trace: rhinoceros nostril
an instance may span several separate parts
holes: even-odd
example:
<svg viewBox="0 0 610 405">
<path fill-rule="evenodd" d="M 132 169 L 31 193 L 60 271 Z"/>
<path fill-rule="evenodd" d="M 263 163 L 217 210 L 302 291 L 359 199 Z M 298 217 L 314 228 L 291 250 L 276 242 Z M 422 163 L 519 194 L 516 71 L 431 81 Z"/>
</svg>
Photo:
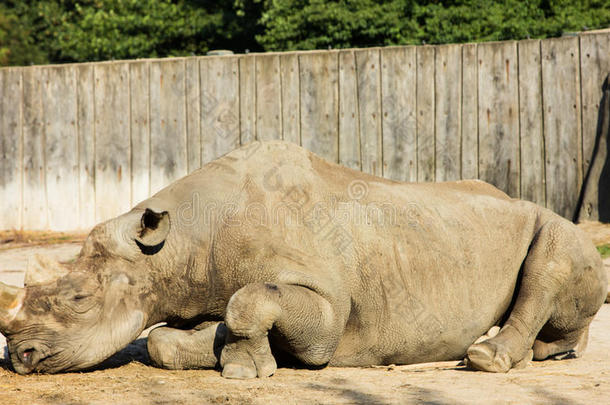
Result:
<svg viewBox="0 0 610 405">
<path fill-rule="evenodd" d="M 32 365 L 35 352 L 35 349 L 31 348 L 25 350 L 21 352 L 20 358 L 21 362 L 25 365 L 31 366 Z"/>
</svg>

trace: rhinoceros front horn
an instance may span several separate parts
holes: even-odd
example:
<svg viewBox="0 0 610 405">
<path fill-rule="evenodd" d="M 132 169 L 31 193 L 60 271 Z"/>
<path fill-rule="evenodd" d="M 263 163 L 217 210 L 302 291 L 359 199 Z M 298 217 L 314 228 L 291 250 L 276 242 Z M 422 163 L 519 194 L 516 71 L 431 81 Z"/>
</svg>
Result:
<svg viewBox="0 0 610 405">
<path fill-rule="evenodd" d="M 22 306 L 25 295 L 25 291 L 23 288 L 7 285 L 1 282 L 0 283 L 0 332 L 5 331 L 13 320 Z"/>
<path fill-rule="evenodd" d="M 55 260 L 39 255 L 34 255 L 28 262 L 28 264 L 25 275 L 24 285 L 27 287 L 48 283 L 67 274 L 68 271 L 65 266 Z"/>
</svg>

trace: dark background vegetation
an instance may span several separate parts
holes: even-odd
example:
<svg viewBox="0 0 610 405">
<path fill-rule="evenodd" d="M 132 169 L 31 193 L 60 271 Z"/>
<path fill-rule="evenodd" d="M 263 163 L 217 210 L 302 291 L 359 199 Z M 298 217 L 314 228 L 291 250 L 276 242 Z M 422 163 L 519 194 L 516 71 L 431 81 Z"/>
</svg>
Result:
<svg viewBox="0 0 610 405">
<path fill-rule="evenodd" d="M 610 0 L 511 0 L 497 1 L 475 0 L 439 1 L 413 0 L 106 0 L 0 0 L 0 65 L 22 65 L 190 55 L 201 55 L 212 49 L 228 49 L 238 53 L 248 51 L 274 51 L 358 47 L 390 45 L 452 43 L 559 36 L 566 32 L 610 27 Z"/>
</svg>

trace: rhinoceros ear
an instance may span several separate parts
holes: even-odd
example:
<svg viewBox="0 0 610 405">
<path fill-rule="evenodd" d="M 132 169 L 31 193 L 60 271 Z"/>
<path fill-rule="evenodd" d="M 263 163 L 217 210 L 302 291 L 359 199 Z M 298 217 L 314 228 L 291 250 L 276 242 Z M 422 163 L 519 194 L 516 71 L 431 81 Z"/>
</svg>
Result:
<svg viewBox="0 0 610 405">
<path fill-rule="evenodd" d="M 135 240 L 144 246 L 150 247 L 160 245 L 166 238 L 170 229 L 170 222 L 169 213 L 166 211 L 156 212 L 147 207 L 142 215 L 140 222 L 140 226 L 135 237 Z"/>
<path fill-rule="evenodd" d="M 50 258 L 36 254 L 28 260 L 28 265 L 26 271 L 24 285 L 27 287 L 48 283 L 67 274 L 69 272 L 64 265 Z"/>
</svg>

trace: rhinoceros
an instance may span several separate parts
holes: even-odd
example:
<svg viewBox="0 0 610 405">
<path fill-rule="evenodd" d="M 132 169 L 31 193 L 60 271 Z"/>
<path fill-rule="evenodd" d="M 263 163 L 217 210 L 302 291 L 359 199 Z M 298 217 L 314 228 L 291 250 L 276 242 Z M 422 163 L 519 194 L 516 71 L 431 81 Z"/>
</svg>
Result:
<svg viewBox="0 0 610 405">
<path fill-rule="evenodd" d="M 68 371 L 90 368 L 122 349 L 153 324 L 166 323 L 151 331 L 146 343 L 152 364 L 170 369 L 221 368 L 224 378 L 248 378 L 272 376 L 281 358 L 307 367 L 406 364 L 467 358 L 468 366 L 481 371 L 502 372 L 562 353 L 581 353 L 586 346 L 589 324 L 605 299 L 607 282 L 601 259 L 589 238 L 570 221 L 533 203 L 512 198 L 485 182 L 474 180 L 439 183 L 408 184 L 369 175 L 327 161 L 296 145 L 276 141 L 249 143 L 173 183 L 124 214 L 93 227 L 75 261 L 64 265 L 41 259 L 27 270 L 24 289 L 3 285 L 0 296 L 0 331 L 6 336 L 13 368 L 19 373 Z"/>
</svg>

